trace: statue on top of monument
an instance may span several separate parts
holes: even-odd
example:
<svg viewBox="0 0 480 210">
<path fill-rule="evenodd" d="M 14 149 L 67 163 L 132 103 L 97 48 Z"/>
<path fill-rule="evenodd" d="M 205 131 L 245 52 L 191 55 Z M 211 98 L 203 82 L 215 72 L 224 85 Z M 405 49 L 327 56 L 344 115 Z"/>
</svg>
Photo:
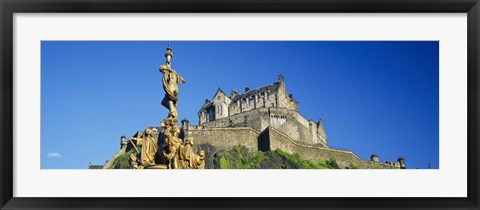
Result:
<svg viewBox="0 0 480 210">
<path fill-rule="evenodd" d="M 165 54 L 166 60 L 166 65 L 161 65 L 159 70 L 163 73 L 163 77 L 162 81 L 163 83 L 163 87 L 165 91 L 165 96 L 162 101 L 162 105 L 168 109 L 169 109 L 169 113 L 168 117 L 170 117 L 176 121 L 178 121 L 178 115 L 176 110 L 177 106 L 178 94 L 178 83 L 185 83 L 185 81 L 175 70 L 170 67 L 171 59 L 173 56 L 173 54 L 169 43 L 167 50 Z"/>
<path fill-rule="evenodd" d="M 166 65 L 161 65 L 160 70 L 163 74 L 163 87 L 165 91 L 165 96 L 161 103 L 169 110 L 168 116 L 160 123 L 163 128 L 163 133 L 159 133 L 159 139 L 154 138 L 154 132 L 151 128 L 147 128 L 141 138 L 130 138 L 129 140 L 137 152 L 130 154 L 130 164 L 132 168 L 137 169 L 204 169 L 205 165 L 205 151 L 201 150 L 196 154 L 194 153 L 192 137 L 188 137 L 184 145 L 180 135 L 181 131 L 178 125 L 177 105 L 178 95 L 178 83 L 185 83 L 184 79 L 177 74 L 170 66 L 173 54 L 169 45 L 165 54 L 166 60 Z M 156 164 L 155 161 L 159 148 L 162 152 L 158 158 L 162 164 Z M 160 149 L 157 140 L 161 140 L 161 147 Z M 136 147 L 141 145 L 141 151 Z M 136 143 L 133 142 L 135 139 Z"/>
</svg>

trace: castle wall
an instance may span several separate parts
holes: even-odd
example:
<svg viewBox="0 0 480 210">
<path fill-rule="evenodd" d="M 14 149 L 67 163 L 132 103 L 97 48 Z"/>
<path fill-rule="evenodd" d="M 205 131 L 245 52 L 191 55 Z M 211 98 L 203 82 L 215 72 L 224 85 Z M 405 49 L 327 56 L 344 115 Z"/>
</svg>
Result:
<svg viewBox="0 0 480 210">
<path fill-rule="evenodd" d="M 399 165 L 392 165 L 386 164 L 363 160 L 353 153 L 353 152 L 341 150 L 337 150 L 328 148 L 309 145 L 303 145 L 300 143 L 295 141 L 284 134 L 273 128 L 268 128 L 263 132 L 262 132 L 259 144 L 264 146 L 263 150 L 274 150 L 278 148 L 286 152 L 294 154 L 299 154 L 301 157 L 314 162 L 319 161 L 324 161 L 333 158 L 337 161 L 338 165 L 342 168 L 350 167 L 350 164 L 354 164 L 361 168 L 384 169 L 399 168 Z"/>
<path fill-rule="evenodd" d="M 260 133 L 257 131 L 250 128 L 213 128 L 203 129 L 199 126 L 190 126 L 189 129 L 188 134 L 193 137 L 194 141 L 194 145 L 213 145 L 214 148 L 211 148 L 210 151 L 205 151 L 208 153 L 214 153 L 221 150 L 230 150 L 237 146 L 244 146 L 250 151 L 258 151 L 258 142 L 257 140 Z"/>
<path fill-rule="evenodd" d="M 244 113 L 240 113 L 232 116 L 206 123 L 200 125 L 209 128 L 217 128 L 240 127 L 250 127 L 259 132 L 270 126 L 287 134 L 293 139 L 299 141 L 311 144 L 320 144 L 327 147 L 326 142 L 318 141 L 321 138 L 318 136 L 316 124 L 306 119 L 297 112 L 289 109 L 271 107 L 273 108 L 263 108 L 257 109 Z M 310 126 L 316 126 L 313 128 Z"/>
<path fill-rule="evenodd" d="M 332 149 L 299 142 L 295 141 L 276 129 L 269 127 L 261 133 L 251 128 L 208 128 L 201 126 L 189 126 L 188 134 L 193 137 L 195 146 L 198 150 L 200 148 L 206 151 L 206 153 L 212 155 L 221 150 L 230 150 L 238 146 L 245 146 L 249 151 L 253 152 L 258 150 L 265 151 L 273 151 L 278 148 L 286 152 L 293 154 L 299 154 L 301 157 L 313 162 L 329 160 L 333 157 L 341 168 L 349 168 L 353 164 L 360 168 L 383 169 L 400 168 L 398 163 L 387 164 L 360 159 L 357 155 L 350 151 Z"/>
</svg>

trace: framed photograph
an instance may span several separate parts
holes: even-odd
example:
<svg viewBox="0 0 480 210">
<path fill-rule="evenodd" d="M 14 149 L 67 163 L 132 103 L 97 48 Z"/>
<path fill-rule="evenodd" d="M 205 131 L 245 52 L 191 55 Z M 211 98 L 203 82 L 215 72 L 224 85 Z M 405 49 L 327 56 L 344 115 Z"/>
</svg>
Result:
<svg viewBox="0 0 480 210">
<path fill-rule="evenodd" d="M 2 87 L 1 190 L 0 209 L 118 209 L 264 209 L 283 208 L 292 209 L 321 208 L 356 209 L 385 208 L 408 209 L 478 209 L 478 152 L 479 7 L 478 0 L 456 1 L 320 1 L 295 2 L 291 1 L 224 2 L 218 1 L 88 1 L 35 1 L 1 1 Z"/>
</svg>

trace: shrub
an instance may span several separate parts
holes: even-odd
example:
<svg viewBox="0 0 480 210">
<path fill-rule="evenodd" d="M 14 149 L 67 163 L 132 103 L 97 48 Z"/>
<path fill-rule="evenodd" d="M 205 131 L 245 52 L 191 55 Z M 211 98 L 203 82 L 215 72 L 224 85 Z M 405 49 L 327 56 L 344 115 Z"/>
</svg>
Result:
<svg viewBox="0 0 480 210">
<path fill-rule="evenodd" d="M 228 162 L 225 157 L 221 157 L 220 160 L 220 168 L 222 169 L 226 169 L 230 168 L 227 166 L 229 166 Z"/>
<path fill-rule="evenodd" d="M 334 169 L 338 169 L 340 168 L 337 163 L 335 159 L 334 158 L 330 158 L 330 159 L 325 161 L 325 162 L 329 168 Z"/>
<path fill-rule="evenodd" d="M 110 167 L 109 169 L 131 169 L 130 160 L 130 154 L 134 153 L 135 151 L 136 150 L 131 150 L 116 158 L 113 163 Z"/>
<path fill-rule="evenodd" d="M 359 168 L 358 165 L 357 165 L 353 163 L 352 162 L 349 166 L 350 169 L 358 169 Z"/>
</svg>

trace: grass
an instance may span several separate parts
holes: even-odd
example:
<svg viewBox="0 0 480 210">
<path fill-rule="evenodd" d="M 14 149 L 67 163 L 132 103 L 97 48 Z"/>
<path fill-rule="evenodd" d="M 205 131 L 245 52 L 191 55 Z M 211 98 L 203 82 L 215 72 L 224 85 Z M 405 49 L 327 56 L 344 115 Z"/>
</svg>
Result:
<svg viewBox="0 0 480 210">
<path fill-rule="evenodd" d="M 255 152 L 249 152 L 245 147 L 237 146 L 231 150 L 221 153 L 217 153 L 219 156 L 219 165 L 215 166 L 221 169 L 251 169 L 270 168 L 274 169 L 287 168 L 312 169 L 338 169 L 340 168 L 336 160 L 332 158 L 326 160 L 313 162 L 302 158 L 299 154 L 292 154 L 279 149 L 272 151 L 263 152 L 259 151 Z M 135 152 L 135 150 L 131 150 L 115 159 L 110 169 L 129 169 L 131 168 L 129 155 Z M 349 166 L 350 169 L 359 169 L 358 165 L 351 163 Z"/>
<path fill-rule="evenodd" d="M 229 169 L 229 165 L 228 162 L 225 157 L 221 157 L 220 160 L 220 168 L 223 169 Z"/>
<path fill-rule="evenodd" d="M 113 163 L 109 168 L 110 169 L 130 169 L 132 168 L 130 164 L 130 154 L 134 153 L 136 151 L 133 149 L 128 151 L 122 155 L 116 158 Z M 138 148 L 141 152 L 141 147 L 139 147 Z"/>
<path fill-rule="evenodd" d="M 289 160 L 295 164 L 298 168 L 311 169 L 338 169 L 340 168 L 337 163 L 335 159 L 331 158 L 329 160 L 321 161 L 314 163 L 308 160 L 306 160 L 302 158 L 297 154 L 291 154 L 284 151 L 280 149 L 276 149 L 275 152 L 276 153 L 284 158 Z"/>
<path fill-rule="evenodd" d="M 245 169 L 260 168 L 260 163 L 267 158 L 264 153 L 259 151 L 255 153 L 251 154 L 251 153 L 242 152 L 242 146 L 238 146 L 233 149 L 233 153 L 232 151 L 223 153 L 221 157 L 220 158 L 220 168 L 223 169 Z"/>
<path fill-rule="evenodd" d="M 257 169 L 262 168 L 262 163 L 268 165 L 272 166 L 274 168 L 283 168 L 288 165 L 288 168 L 316 169 L 338 169 L 340 168 L 336 160 L 332 158 L 324 161 L 313 162 L 308 160 L 304 159 L 297 154 L 291 154 L 281 150 L 282 149 L 276 149 L 275 151 L 265 152 L 258 151 L 254 153 L 249 153 L 242 149 L 239 145 L 232 150 L 220 154 L 219 164 L 219 168 L 224 169 Z M 280 163 L 277 161 L 281 161 Z"/>
<path fill-rule="evenodd" d="M 359 168 L 358 165 L 351 163 L 349 166 L 350 169 L 358 169 Z"/>
</svg>

